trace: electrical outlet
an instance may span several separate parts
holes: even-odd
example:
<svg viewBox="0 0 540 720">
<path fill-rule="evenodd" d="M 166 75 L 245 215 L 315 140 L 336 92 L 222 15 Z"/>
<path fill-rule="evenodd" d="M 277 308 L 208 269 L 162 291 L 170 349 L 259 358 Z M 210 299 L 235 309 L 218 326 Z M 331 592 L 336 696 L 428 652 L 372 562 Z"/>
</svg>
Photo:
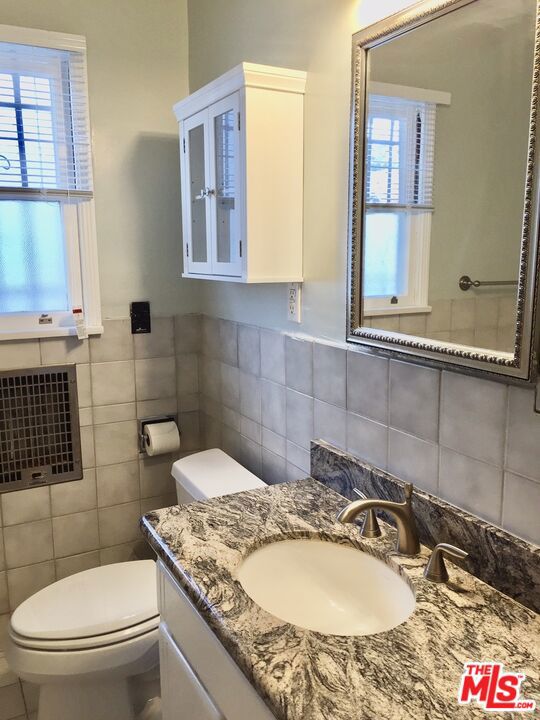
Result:
<svg viewBox="0 0 540 720">
<path fill-rule="evenodd" d="M 302 288 L 301 283 L 295 282 L 288 284 L 288 317 L 289 321 L 299 323 L 301 322 L 301 290 Z"/>
</svg>

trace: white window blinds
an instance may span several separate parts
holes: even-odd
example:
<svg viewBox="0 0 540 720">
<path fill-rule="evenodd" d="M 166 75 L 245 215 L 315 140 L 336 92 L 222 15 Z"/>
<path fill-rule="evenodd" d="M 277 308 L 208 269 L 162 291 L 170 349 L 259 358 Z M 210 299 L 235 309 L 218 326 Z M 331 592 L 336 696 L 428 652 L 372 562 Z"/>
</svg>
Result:
<svg viewBox="0 0 540 720">
<path fill-rule="evenodd" d="M 92 192 L 91 147 L 89 127 L 85 55 L 83 51 L 55 49 L 8 42 L 0 42 L 0 195 L 12 195 L 44 193 L 48 195 L 90 196 Z"/>
<path fill-rule="evenodd" d="M 411 100 L 399 97 L 370 94 L 368 100 L 366 163 L 366 205 L 371 206 L 420 207 L 426 209 L 432 209 L 436 103 Z"/>
</svg>

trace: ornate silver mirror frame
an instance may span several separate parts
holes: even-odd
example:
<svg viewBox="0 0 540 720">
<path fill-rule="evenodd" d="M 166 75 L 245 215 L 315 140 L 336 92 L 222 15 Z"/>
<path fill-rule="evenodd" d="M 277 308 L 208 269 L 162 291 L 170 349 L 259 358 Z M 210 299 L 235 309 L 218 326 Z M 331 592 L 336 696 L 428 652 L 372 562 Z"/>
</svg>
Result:
<svg viewBox="0 0 540 720">
<path fill-rule="evenodd" d="M 367 99 L 367 60 L 369 51 L 382 43 L 397 37 L 438 17 L 479 0 L 427 0 L 356 33 L 353 37 L 352 72 L 351 132 L 349 210 L 347 340 L 380 351 L 384 351 L 418 363 L 480 375 L 504 381 L 530 383 L 536 381 L 539 332 L 537 317 L 540 274 L 538 239 L 540 196 L 540 161 L 537 143 L 537 121 L 539 97 L 540 55 L 540 0 L 537 0 L 535 46 L 532 79 L 532 94 L 525 187 L 517 301 L 517 315 L 514 354 L 479 349 L 363 326 L 362 273 L 362 246 L 364 214 L 364 134 Z"/>
</svg>

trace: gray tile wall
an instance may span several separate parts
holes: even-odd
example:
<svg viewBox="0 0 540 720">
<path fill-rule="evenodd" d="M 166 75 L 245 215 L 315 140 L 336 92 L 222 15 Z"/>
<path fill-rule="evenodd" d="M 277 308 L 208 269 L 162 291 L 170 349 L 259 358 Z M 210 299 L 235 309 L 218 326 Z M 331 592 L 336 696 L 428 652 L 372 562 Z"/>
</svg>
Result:
<svg viewBox="0 0 540 720">
<path fill-rule="evenodd" d="M 457 299 L 435 300 L 431 302 L 431 313 L 424 313 L 377 316 L 368 317 L 365 322 L 366 326 L 389 331 L 401 332 L 438 340 L 509 352 L 513 351 L 515 339 L 515 314 L 516 300 L 514 291 L 504 291 L 498 294 L 475 297 L 463 292 L 463 297 Z"/>
<path fill-rule="evenodd" d="M 198 371 L 201 323 L 199 316 L 153 317 L 151 334 L 132 336 L 129 319 L 107 320 L 103 336 L 84 341 L 63 338 L 2 343 L 0 347 L 0 369 L 75 362 L 77 366 L 84 476 L 83 480 L 0 495 L 0 615 L 11 611 L 28 596 L 49 583 L 83 569 L 131 558 L 146 551 L 138 529 L 139 516 L 147 510 L 172 504 L 175 500 L 174 485 L 169 472 L 173 458 L 169 455 L 153 458 L 138 455 L 137 419 L 163 413 L 178 413 L 182 431 L 182 453 L 199 448 L 199 402 Z"/>
<path fill-rule="evenodd" d="M 348 348 L 208 317 L 191 315 L 154 319 L 152 335 L 131 336 L 126 319 L 106 321 L 104 336 L 83 342 L 62 339 L 1 343 L 0 369 L 68 362 L 77 363 L 85 474 L 82 481 L 0 495 L 0 635 L 15 605 L 43 586 L 82 569 L 134 557 L 139 539 L 138 520 L 141 513 L 176 501 L 170 471 L 172 457 L 140 458 L 137 451 L 137 418 L 178 411 L 183 453 L 218 445 L 270 484 L 305 477 L 310 471 L 309 440 L 320 437 L 445 499 L 534 542 L 540 543 L 540 416 L 533 413 L 533 391 L 376 357 Z M 10 718 L 35 712 L 35 689 L 0 668 L 0 716 Z"/>
<path fill-rule="evenodd" d="M 540 544 L 540 415 L 533 413 L 534 391 L 459 374 L 426 368 L 322 342 L 203 316 L 200 367 L 201 439 L 205 447 L 219 446 L 268 483 L 299 478 L 309 473 L 309 440 L 322 438 L 404 479 L 526 539 Z"/>
<path fill-rule="evenodd" d="M 0 626 L 6 623 L 9 611 L 39 588 L 79 570 L 132 557 L 139 541 L 138 520 L 142 512 L 174 502 L 174 487 L 169 473 L 173 457 L 140 458 L 137 449 L 137 418 L 179 411 L 183 453 L 218 445 L 268 483 L 301 478 L 310 472 L 310 439 L 322 438 L 524 538 L 540 544 L 540 415 L 533 413 L 533 391 L 369 355 L 353 349 L 209 317 L 192 315 L 153 319 L 152 335 L 131 336 L 128 319 L 106 321 L 104 336 L 81 342 L 71 338 L 1 343 L 0 369 L 68 362 L 77 363 L 84 473 L 82 481 L 0 495 Z"/>
</svg>

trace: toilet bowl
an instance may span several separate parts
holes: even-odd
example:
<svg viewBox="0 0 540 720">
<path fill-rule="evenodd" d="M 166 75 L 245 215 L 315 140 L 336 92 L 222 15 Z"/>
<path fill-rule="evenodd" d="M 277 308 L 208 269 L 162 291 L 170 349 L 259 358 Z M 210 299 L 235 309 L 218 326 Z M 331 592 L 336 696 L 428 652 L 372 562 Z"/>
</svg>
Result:
<svg viewBox="0 0 540 720">
<path fill-rule="evenodd" d="M 38 720 L 133 720 L 136 710 L 129 680 L 149 672 L 158 665 L 158 616 L 155 564 L 151 559 L 103 566 L 78 573 L 48 586 L 29 598 L 16 609 L 11 619 L 5 653 L 10 667 L 22 679 L 40 686 Z"/>
<path fill-rule="evenodd" d="M 139 560 L 89 569 L 51 584 L 26 600 L 15 610 L 10 622 L 6 656 L 11 669 L 23 679 L 40 686 L 38 720 L 134 720 L 137 710 L 135 690 L 145 686 L 142 679 L 157 668 L 159 659 L 158 642 L 159 621 L 155 563 L 151 560 Z M 242 491 L 265 487 L 264 483 L 220 449 L 210 449 L 183 458 L 173 463 L 172 474 L 175 479 L 179 505 Z"/>
</svg>

